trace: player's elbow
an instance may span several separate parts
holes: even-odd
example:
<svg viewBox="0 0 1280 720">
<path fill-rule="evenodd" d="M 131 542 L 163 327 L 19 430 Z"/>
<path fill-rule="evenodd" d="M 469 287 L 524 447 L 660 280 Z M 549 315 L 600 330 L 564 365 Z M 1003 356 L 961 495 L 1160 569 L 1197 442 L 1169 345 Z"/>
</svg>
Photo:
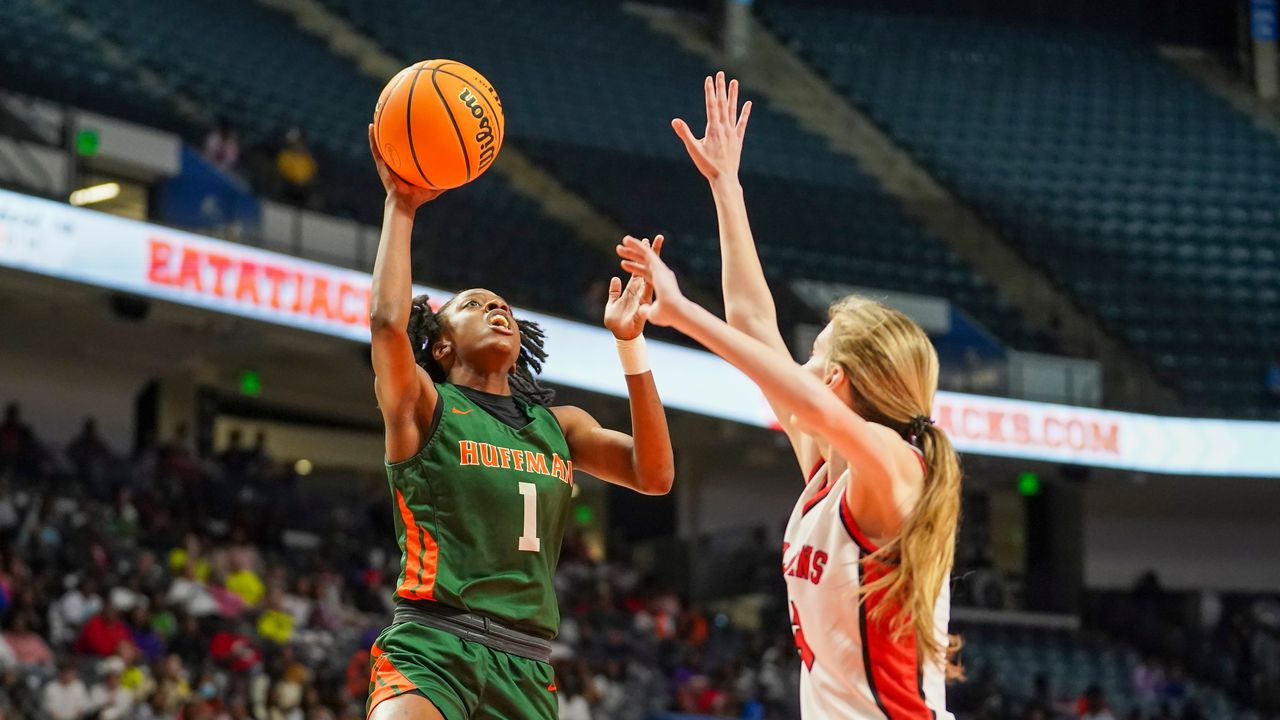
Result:
<svg viewBox="0 0 1280 720">
<path fill-rule="evenodd" d="M 371 332 L 377 334 L 395 330 L 404 331 L 407 326 L 407 319 L 402 318 L 402 314 L 390 309 L 375 305 L 370 312 L 369 319 Z"/>
<path fill-rule="evenodd" d="M 760 310 L 737 307 L 726 305 L 726 320 L 730 326 L 741 331 L 751 337 L 758 339 L 777 333 L 777 321 L 776 314 Z"/>
<path fill-rule="evenodd" d="M 369 313 L 369 331 L 375 333 L 386 332 L 398 326 L 396 315 L 378 307 L 374 307 Z"/>
<path fill-rule="evenodd" d="M 649 477 L 645 479 L 642 492 L 647 495 L 660 496 L 668 494 L 672 489 L 674 481 L 674 467 L 667 466 L 649 472 Z"/>
</svg>

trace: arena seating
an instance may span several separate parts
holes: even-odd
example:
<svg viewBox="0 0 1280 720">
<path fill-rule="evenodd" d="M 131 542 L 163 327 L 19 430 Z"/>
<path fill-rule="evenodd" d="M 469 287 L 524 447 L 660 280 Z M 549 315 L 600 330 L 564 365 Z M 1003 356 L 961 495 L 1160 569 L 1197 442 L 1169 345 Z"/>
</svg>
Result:
<svg viewBox="0 0 1280 720">
<path fill-rule="evenodd" d="M 95 107 L 120 117 L 172 129 L 176 110 L 168 100 L 140 82 L 125 58 L 112 56 L 104 57 L 85 38 L 67 31 L 64 21 L 46 5 L 28 0 L 13 0 L 0 5 L 0 76 L 6 89 L 16 90 Z"/>
<path fill-rule="evenodd" d="M 672 260 L 708 284 L 718 283 L 718 251 L 714 214 L 707 190 L 669 126 L 670 117 L 683 116 L 696 127 L 704 116 L 699 80 L 714 70 L 611 2 L 573 0 L 540 6 L 538 13 L 513 13 L 499 0 L 455 0 L 427 5 L 409 0 L 367 3 L 356 0 L 324 0 L 327 5 L 405 60 L 438 57 L 468 58 L 501 92 L 511 140 L 631 232 L 648 234 L 664 231 L 672 235 Z M 832 153 L 821 140 L 757 98 L 743 167 L 757 238 L 777 278 L 803 277 L 949 297 L 1011 345 L 1027 347 L 1039 342 L 1010 306 L 1002 304 L 989 284 L 914 221 L 850 159 Z M 446 12 L 452 28 L 483 27 L 485 32 L 421 32 L 435 23 Z M 564 27 L 590 27 L 590 31 L 565 35 Z"/>
<path fill-rule="evenodd" d="M 1079 31 L 1005 27 L 964 20 L 872 12 L 797 3 L 771 3 L 763 9 L 768 22 L 862 109 L 912 152 L 938 177 L 998 225 L 1029 259 L 1048 269 L 1057 282 L 1117 335 L 1133 345 L 1203 413 L 1265 414 L 1261 381 L 1270 344 L 1280 333 L 1280 246 L 1276 233 L 1280 200 L 1280 144 L 1270 135 L 1148 48 L 1129 40 Z"/>
<path fill-rule="evenodd" d="M 252 2 L 184 3 L 177 6 L 152 0 L 123 0 L 106 4 L 87 0 L 60 0 L 61 4 L 134 53 L 141 62 L 165 73 L 178 86 L 216 113 L 231 115 L 249 143 L 276 141 L 287 127 L 296 123 L 308 131 L 312 146 L 355 160 L 368 152 L 364 129 L 372 109 L 367 98 L 378 89 L 351 64 L 330 52 L 322 41 L 297 31 L 288 18 Z"/>
<path fill-rule="evenodd" d="M 292 124 L 303 127 L 320 162 L 322 184 L 342 189 L 330 195 L 334 211 L 358 212 L 375 222 L 380 190 L 372 171 L 364 129 L 380 87 L 314 37 L 300 32 L 287 17 L 249 0 L 172 5 L 155 0 L 124 0 L 114 4 L 83 0 L 57 0 L 57 5 L 18 0 L 0 6 L 0 61 L 7 87 L 70 101 L 90 109 L 182 131 L 195 142 L 203 128 L 182 127 L 175 114 L 173 98 L 155 94 L 137 81 L 137 68 L 148 67 L 165 73 L 183 93 L 202 103 L 211 114 L 230 117 L 248 145 L 272 150 Z M 501 178 L 491 173 L 463 192 L 447 194 L 421 216 L 418 247 L 422 281 L 454 287 L 504 277 L 502 290 L 515 303 L 572 312 L 584 288 L 616 271 L 613 259 L 598 251 L 527 253 L 535 241 L 562 248 L 571 242 L 571 231 L 543 215 L 534 203 L 516 194 Z M 101 59 L 101 53 L 66 29 L 66 17 L 55 10 L 87 20 L 109 40 L 128 49 L 127 57 Z"/>
<path fill-rule="evenodd" d="M 409 1 L 376 4 L 326 0 L 403 58 L 461 56 L 483 70 L 502 92 L 514 142 L 626 228 L 637 233 L 669 232 L 682 250 L 671 257 L 699 283 L 716 284 L 718 263 L 714 219 L 706 190 L 668 126 L 669 116 L 682 115 L 696 123 L 702 111 L 697 82 L 711 69 L 611 3 L 562 2 L 536 15 L 500 11 L 497 3 L 451 3 L 449 11 L 457 27 L 474 21 L 487 27 L 483 38 L 466 33 L 420 33 L 431 24 L 427 9 Z M 213 115 L 229 115 L 251 146 L 271 147 L 291 124 L 304 128 L 321 163 L 323 185 L 351 188 L 348 177 L 368 172 L 363 129 L 379 87 L 317 38 L 299 31 L 286 16 L 249 0 L 174 6 L 155 0 L 97 3 L 90 0 L 55 0 L 49 7 L 21 0 L 0 13 L 43 17 L 42 32 L 85 56 L 97 51 L 74 41 L 51 6 L 87 21 L 129 53 L 121 62 L 161 70 Z M 1013 346 L 1044 345 L 986 281 L 916 223 L 852 161 L 835 154 L 780 113 L 761 105 L 753 115 L 751 144 L 744 166 L 759 238 L 772 274 L 779 280 L 801 277 L 947 296 Z M 513 257 L 533 243 L 562 249 L 568 233 L 513 194 L 501 179 L 487 176 L 464 193 L 449 194 L 432 210 L 443 249 L 485 248 L 484 256 Z M 583 257 L 543 275 L 562 278 L 549 289 L 532 282 L 512 295 L 555 311 L 570 312 L 585 286 L 611 270 L 611 258 L 591 249 Z M 136 103 L 172 119 L 173 99 L 142 93 L 127 66 L 105 78 L 101 99 L 68 88 L 56 94 L 108 112 L 123 103 Z M 476 254 L 468 252 L 431 267 L 429 281 L 460 285 Z M 329 211 L 369 214 L 368 194 L 351 190 L 329 198 Z M 39 93 L 55 70 L 15 66 L 28 88 Z M 593 27 L 568 46 L 550 28 L 585 23 Z M 88 64 L 70 57 L 59 66 L 71 73 Z M 500 219 L 487 218 L 481 208 L 509 213 Z M 547 262 L 580 254 L 564 252 L 542 258 Z M 500 238 L 484 226 L 502 225 Z M 194 140 L 201 128 L 184 128 Z M 574 52 L 572 64 L 559 61 Z"/>
<path fill-rule="evenodd" d="M 1016 704 L 1035 698 L 1037 675 L 1046 680 L 1051 699 L 1075 698 L 1083 695 L 1090 685 L 1100 688 L 1112 707 L 1116 717 L 1125 717 L 1136 708 L 1145 717 L 1159 717 L 1160 703 L 1181 706 L 1194 699 L 1206 717 L 1250 717 L 1217 689 L 1187 681 L 1181 700 L 1143 700 L 1134 696 L 1131 678 L 1140 658 L 1134 651 L 1093 633 L 1044 627 L 953 622 L 952 631 L 960 634 L 964 641 L 963 661 L 969 678 L 978 685 L 992 681 Z M 1175 712 L 1182 713 L 1182 707 L 1174 707 Z M 963 696 L 956 699 L 964 705 Z"/>
</svg>

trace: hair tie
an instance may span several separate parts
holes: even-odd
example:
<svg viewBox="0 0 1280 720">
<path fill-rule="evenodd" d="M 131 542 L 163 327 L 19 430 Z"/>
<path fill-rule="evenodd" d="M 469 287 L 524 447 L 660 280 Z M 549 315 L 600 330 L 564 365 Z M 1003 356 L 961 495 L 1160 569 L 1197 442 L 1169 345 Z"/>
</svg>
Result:
<svg viewBox="0 0 1280 720">
<path fill-rule="evenodd" d="M 925 431 L 928 427 L 935 424 L 934 420 L 926 415 L 918 415 L 911 420 L 908 426 L 908 442 L 914 445 L 916 441 Z"/>
</svg>

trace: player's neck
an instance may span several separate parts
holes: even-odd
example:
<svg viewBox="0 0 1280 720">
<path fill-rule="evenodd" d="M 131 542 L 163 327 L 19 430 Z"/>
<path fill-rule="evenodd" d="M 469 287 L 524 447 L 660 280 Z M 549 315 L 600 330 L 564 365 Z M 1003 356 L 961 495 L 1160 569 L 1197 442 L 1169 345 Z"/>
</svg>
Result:
<svg viewBox="0 0 1280 720">
<path fill-rule="evenodd" d="M 496 395 L 510 395 L 509 373 L 502 371 L 496 371 L 488 372 L 465 366 L 453 368 L 449 374 L 448 381 L 453 384 Z"/>
</svg>

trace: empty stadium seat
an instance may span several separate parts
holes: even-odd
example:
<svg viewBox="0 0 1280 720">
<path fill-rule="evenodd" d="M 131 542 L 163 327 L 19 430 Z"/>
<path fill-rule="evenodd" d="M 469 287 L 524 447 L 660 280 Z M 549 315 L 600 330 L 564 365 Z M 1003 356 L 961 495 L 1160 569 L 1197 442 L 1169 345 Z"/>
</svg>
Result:
<svg viewBox="0 0 1280 720">
<path fill-rule="evenodd" d="M 1127 39 L 1070 29 L 1010 27 L 962 19 L 866 11 L 796 2 L 775 2 L 762 6 L 766 21 L 834 84 L 942 180 L 987 217 L 1115 335 L 1129 342 L 1182 391 L 1192 408 L 1205 413 L 1280 414 L 1262 402 L 1262 370 L 1280 332 L 1280 301 L 1276 260 L 1280 247 L 1280 147 L 1275 138 L 1148 48 Z M 1222 359 L 1235 382 L 1225 384 L 1198 378 L 1203 366 L 1191 359 L 1207 351 Z"/>
</svg>

